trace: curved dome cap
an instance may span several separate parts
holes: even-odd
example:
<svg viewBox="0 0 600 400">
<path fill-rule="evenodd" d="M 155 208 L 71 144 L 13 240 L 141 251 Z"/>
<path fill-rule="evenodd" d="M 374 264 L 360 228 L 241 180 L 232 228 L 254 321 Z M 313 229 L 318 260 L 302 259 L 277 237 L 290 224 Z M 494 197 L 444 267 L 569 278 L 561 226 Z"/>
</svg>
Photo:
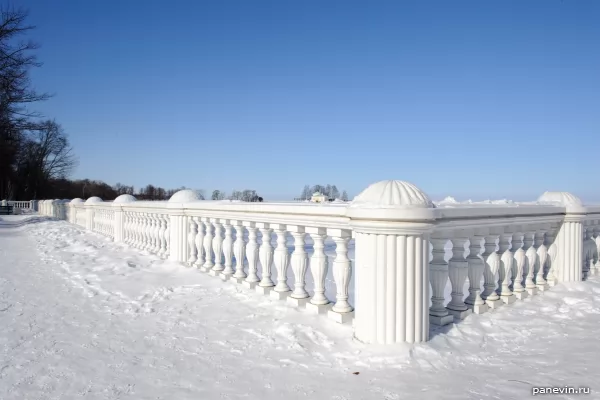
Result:
<svg viewBox="0 0 600 400">
<path fill-rule="evenodd" d="M 85 202 L 80 198 L 75 198 L 70 201 L 70 204 L 80 204 Z"/>
<path fill-rule="evenodd" d="M 576 196 L 570 193 L 566 192 L 553 192 L 547 191 L 538 198 L 538 202 L 543 203 L 554 203 L 559 204 L 563 206 L 583 206 L 583 202 Z"/>
<path fill-rule="evenodd" d="M 185 189 L 179 191 L 172 195 L 168 202 L 171 203 L 179 203 L 192 202 L 197 201 L 202 199 L 201 195 L 197 191 L 189 189 Z"/>
<path fill-rule="evenodd" d="M 392 180 L 387 180 L 372 184 L 355 197 L 350 206 L 354 208 L 435 208 L 435 206 L 428 196 L 416 186 L 406 181 Z"/>
<path fill-rule="evenodd" d="M 133 196 L 129 194 L 121 194 L 123 195 L 119 195 L 113 202 L 113 204 L 129 203 L 137 201 L 137 199 Z"/>
<path fill-rule="evenodd" d="M 95 196 L 88 198 L 85 202 L 85 204 L 95 203 L 99 203 L 104 201 L 100 198 L 96 196 Z"/>
</svg>

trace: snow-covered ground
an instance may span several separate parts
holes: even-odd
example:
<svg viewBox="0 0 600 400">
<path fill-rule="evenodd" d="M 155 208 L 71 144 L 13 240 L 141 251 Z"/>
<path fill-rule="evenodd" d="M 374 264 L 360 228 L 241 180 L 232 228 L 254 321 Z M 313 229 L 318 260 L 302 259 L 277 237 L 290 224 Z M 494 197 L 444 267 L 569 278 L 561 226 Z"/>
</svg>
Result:
<svg viewBox="0 0 600 400">
<path fill-rule="evenodd" d="M 551 398 L 597 398 L 600 387 L 600 342 L 597 338 L 600 325 L 600 279 L 593 277 L 587 282 L 555 287 L 549 292 L 483 315 L 470 315 L 466 320 L 436 332 L 430 342 L 414 346 L 372 347 L 353 341 L 351 328 L 306 313 L 186 267 L 131 249 L 69 224 L 30 216 L 2 216 L 0 223 L 0 399 L 285 399 L 523 399 L 531 396 L 533 386 L 591 387 L 592 395 L 550 395 Z"/>
</svg>

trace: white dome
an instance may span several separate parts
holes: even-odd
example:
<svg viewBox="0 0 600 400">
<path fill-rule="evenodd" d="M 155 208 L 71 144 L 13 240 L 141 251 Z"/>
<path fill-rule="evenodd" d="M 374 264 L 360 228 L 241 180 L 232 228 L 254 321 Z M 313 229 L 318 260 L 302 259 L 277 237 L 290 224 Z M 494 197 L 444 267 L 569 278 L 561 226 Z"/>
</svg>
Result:
<svg viewBox="0 0 600 400">
<path fill-rule="evenodd" d="M 85 202 L 80 198 L 75 198 L 70 201 L 70 204 L 80 204 Z"/>
<path fill-rule="evenodd" d="M 574 195 L 570 193 L 566 192 L 551 192 L 547 191 L 538 198 L 538 202 L 543 203 L 555 203 L 559 204 L 563 206 L 583 206 L 581 199 Z"/>
<path fill-rule="evenodd" d="M 119 196 L 113 201 L 113 204 L 126 203 L 128 203 L 137 201 L 137 199 L 133 196 L 129 194 L 123 194 Z"/>
<path fill-rule="evenodd" d="M 172 196 L 169 200 L 170 203 L 179 203 L 192 202 L 197 201 L 202 199 L 201 195 L 196 191 L 189 189 L 185 189 L 179 191 L 172 195 Z"/>
<path fill-rule="evenodd" d="M 414 185 L 408 182 L 395 180 L 379 181 L 371 185 L 364 190 L 357 196 L 353 200 L 350 207 L 357 208 L 434 208 L 434 204 L 426 194 Z"/>
<path fill-rule="evenodd" d="M 104 201 L 100 198 L 96 196 L 95 196 L 88 198 L 85 202 L 86 204 L 95 203 L 99 203 Z"/>
</svg>

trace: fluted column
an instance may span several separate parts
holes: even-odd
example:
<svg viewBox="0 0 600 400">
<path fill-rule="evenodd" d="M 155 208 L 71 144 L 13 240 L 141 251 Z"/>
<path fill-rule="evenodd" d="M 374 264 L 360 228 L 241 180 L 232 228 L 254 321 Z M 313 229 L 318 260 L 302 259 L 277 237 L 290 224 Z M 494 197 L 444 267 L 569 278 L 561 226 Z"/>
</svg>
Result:
<svg viewBox="0 0 600 400">
<path fill-rule="evenodd" d="M 234 243 L 234 249 L 233 249 L 236 262 L 235 270 L 235 274 L 233 276 L 237 283 L 242 283 L 247 276 L 244 270 L 244 263 L 246 255 L 246 243 L 244 239 L 244 230 L 243 221 L 235 221 L 234 226 L 236 234 L 236 239 Z"/>
<path fill-rule="evenodd" d="M 272 272 L 271 271 L 273 260 L 273 248 L 271 242 L 271 234 L 272 230 L 268 223 L 258 223 L 256 224 L 260 231 L 262 236 L 262 242 L 259 251 L 259 257 L 261 265 L 261 270 L 262 278 L 257 287 L 256 286 L 256 291 L 262 294 L 267 294 L 272 290 L 275 285 L 272 280 L 271 276 Z"/>
<path fill-rule="evenodd" d="M 510 242 L 512 238 L 512 232 L 506 232 L 500 235 L 499 244 L 500 263 L 498 289 L 501 300 L 507 304 L 513 303 L 516 299 L 509 287 L 511 281 L 512 269 L 512 265 L 514 261 L 514 255 L 510 249 L 511 245 Z"/>
<path fill-rule="evenodd" d="M 416 343 L 427 341 L 429 337 L 429 316 L 427 311 L 429 300 L 429 281 L 428 272 L 429 246 L 428 233 L 432 226 L 424 224 L 411 224 L 404 229 L 378 229 L 374 222 L 370 230 L 366 222 L 352 221 L 355 230 L 356 250 L 356 273 L 355 284 L 356 288 L 355 333 L 356 338 L 367 343 L 395 343 L 399 342 Z"/>
<path fill-rule="evenodd" d="M 259 247 L 257 239 L 257 229 L 254 222 L 246 222 L 245 220 L 244 225 L 248 231 L 248 242 L 246 248 L 246 255 L 248 262 L 248 275 L 244 281 L 243 286 L 253 289 L 260 280 L 257 274 L 257 270 L 259 257 Z"/>
<path fill-rule="evenodd" d="M 232 276 L 234 272 L 233 267 L 233 247 L 232 226 L 230 220 L 225 220 L 225 238 L 223 242 L 224 265 L 224 269 L 221 274 L 222 278 L 226 280 L 227 279 Z"/>
<path fill-rule="evenodd" d="M 431 324 L 438 325 L 446 325 L 453 322 L 454 316 L 449 314 L 445 306 L 445 288 L 448 282 L 449 277 L 448 264 L 445 259 L 445 246 L 448 240 L 443 233 L 433 236 L 430 240 L 432 247 L 432 256 L 429 265 L 429 279 L 432 290 L 431 300 L 432 304 L 429 310 L 429 320 Z M 401 312 L 400 318 L 404 317 Z"/>
<path fill-rule="evenodd" d="M 206 261 L 206 254 L 204 246 L 205 230 L 205 225 L 200 217 L 195 217 L 194 219 L 196 223 L 197 229 L 197 233 L 195 239 L 196 256 L 196 260 L 193 265 L 198 268 L 202 267 Z"/>
<path fill-rule="evenodd" d="M 189 229 L 187 225 L 187 216 L 171 214 L 170 217 L 170 254 L 169 259 L 173 261 L 182 262 L 186 262 L 188 254 L 188 246 L 187 237 Z"/>
<path fill-rule="evenodd" d="M 529 295 L 533 295 L 537 294 L 538 289 L 534 281 L 535 273 L 535 268 L 538 256 L 536 250 L 533 246 L 535 237 L 535 231 L 527 231 L 524 237 L 524 241 L 523 250 L 525 251 L 526 261 L 526 268 L 525 289 Z"/>
<path fill-rule="evenodd" d="M 287 283 L 287 273 L 289 265 L 289 255 L 286 242 L 286 225 L 275 225 L 275 232 L 277 236 L 277 246 L 274 252 L 274 262 L 277 272 L 277 284 L 271 293 L 271 297 L 278 299 L 283 299 L 289 296 L 291 293 L 290 287 Z"/>
<path fill-rule="evenodd" d="M 481 296 L 481 281 L 483 276 L 484 266 L 484 261 L 480 255 L 481 249 L 481 242 L 484 236 L 481 232 L 475 232 L 469 236 L 469 254 L 467 257 L 469 285 L 469 295 L 464 302 L 474 313 L 481 314 L 487 311 L 489 308 Z"/>
<path fill-rule="evenodd" d="M 558 260 L 557 267 L 554 273 L 559 282 L 574 282 L 582 280 L 583 250 L 583 216 L 576 214 L 567 214 L 563 223 L 557 236 L 557 252 Z"/>
<path fill-rule="evenodd" d="M 313 247 L 314 251 L 312 256 L 310 259 L 310 270 L 313 278 L 314 286 L 314 294 L 310 301 L 306 306 L 306 309 L 314 313 L 325 313 L 330 307 L 330 301 L 325 295 L 325 282 L 328 271 L 328 260 L 324 250 L 324 241 L 326 237 L 326 229 L 320 228 L 307 227 L 306 230 L 311 236 L 314 242 Z"/>
<path fill-rule="evenodd" d="M 189 257 L 187 261 L 187 265 L 192 266 L 197 260 L 196 237 L 198 229 L 197 225 L 194 219 L 188 216 L 189 220 L 188 248 Z"/>
<path fill-rule="evenodd" d="M 463 232 L 455 232 L 450 239 L 453 245 L 452 252 L 452 256 L 449 262 L 449 277 L 452 287 L 451 300 L 446 307 L 451 315 L 459 319 L 464 319 L 471 311 L 464 302 L 464 286 L 468 273 L 468 263 L 464 257 L 465 245 L 468 239 Z"/>
<path fill-rule="evenodd" d="M 514 232 L 512 236 L 511 251 L 513 254 L 513 264 L 511 270 L 512 280 L 512 287 L 509 286 L 516 298 L 521 300 L 527 297 L 528 295 L 523 285 L 523 279 L 525 264 L 527 260 L 525 251 L 523 248 L 523 244 L 524 234 L 521 232 Z"/>
<path fill-rule="evenodd" d="M 214 226 L 214 237 L 212 241 L 212 246 L 214 254 L 214 265 L 209 273 L 212 276 L 217 276 L 224 270 L 223 259 L 223 244 L 224 240 L 223 235 L 223 226 L 220 219 L 216 218 L 212 218 L 211 221 Z"/>
<path fill-rule="evenodd" d="M 308 260 L 307 253 L 305 249 L 305 237 L 306 235 L 304 226 L 290 226 L 288 228 L 294 239 L 294 250 L 291 256 L 291 264 L 294 277 L 294 288 L 287 302 L 297 306 L 303 306 L 308 302 L 309 295 L 305 287 L 305 277 L 308 265 Z"/>
<path fill-rule="evenodd" d="M 202 221 L 205 225 L 205 233 L 203 245 L 204 249 L 205 257 L 205 261 L 202 267 L 201 266 L 201 271 L 205 272 L 209 272 L 213 268 L 214 264 L 213 259 L 213 225 L 210 218 L 206 217 L 202 217 Z"/>
</svg>

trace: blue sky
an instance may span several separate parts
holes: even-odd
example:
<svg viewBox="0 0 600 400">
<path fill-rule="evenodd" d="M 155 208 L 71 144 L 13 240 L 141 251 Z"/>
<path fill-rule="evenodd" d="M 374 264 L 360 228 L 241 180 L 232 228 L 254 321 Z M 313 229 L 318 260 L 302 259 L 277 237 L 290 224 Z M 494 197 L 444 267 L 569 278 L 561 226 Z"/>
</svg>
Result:
<svg viewBox="0 0 600 400">
<path fill-rule="evenodd" d="M 37 26 L 31 37 L 41 45 L 38 55 L 44 66 L 33 73 L 34 86 L 57 96 L 36 108 L 64 125 L 81 162 L 73 176 L 141 186 L 151 183 L 165 187 L 185 186 L 209 191 L 253 188 L 270 200 L 298 197 L 304 184 L 334 184 L 354 196 L 371 183 L 385 179 L 409 180 L 434 197 L 534 199 L 545 190 L 570 191 L 588 200 L 600 200 L 600 0 L 463 1 L 199 1 L 142 1 L 22 0 L 12 4 L 30 8 L 30 22 Z"/>
</svg>

